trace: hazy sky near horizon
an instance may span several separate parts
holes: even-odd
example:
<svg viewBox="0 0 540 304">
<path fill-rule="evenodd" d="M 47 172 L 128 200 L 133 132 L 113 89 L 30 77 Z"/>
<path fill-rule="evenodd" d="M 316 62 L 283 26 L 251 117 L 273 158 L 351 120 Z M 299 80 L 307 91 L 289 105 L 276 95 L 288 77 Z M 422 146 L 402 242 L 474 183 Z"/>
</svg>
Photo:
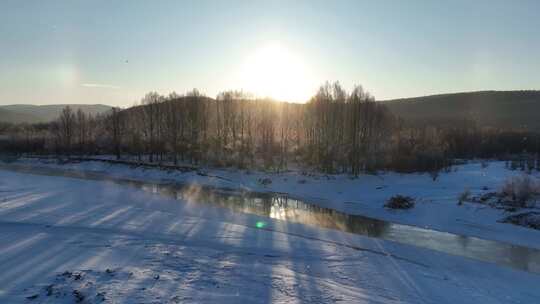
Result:
<svg viewBox="0 0 540 304">
<path fill-rule="evenodd" d="M 172 91 L 180 93 L 196 88 L 210 96 L 227 89 L 261 90 L 255 93 L 272 95 L 283 87 L 287 94 L 274 94 L 280 98 L 307 99 L 323 81 L 339 80 L 348 90 L 355 84 L 361 84 L 378 99 L 385 99 L 451 92 L 491 89 L 540 89 L 540 1 L 463 0 L 459 1 L 232 1 L 31 1 L 1 0 L 0 8 L 0 104 L 101 103 L 124 106 L 131 105 L 149 91 L 167 94 Z M 284 87 L 298 81 L 294 88 Z"/>
</svg>

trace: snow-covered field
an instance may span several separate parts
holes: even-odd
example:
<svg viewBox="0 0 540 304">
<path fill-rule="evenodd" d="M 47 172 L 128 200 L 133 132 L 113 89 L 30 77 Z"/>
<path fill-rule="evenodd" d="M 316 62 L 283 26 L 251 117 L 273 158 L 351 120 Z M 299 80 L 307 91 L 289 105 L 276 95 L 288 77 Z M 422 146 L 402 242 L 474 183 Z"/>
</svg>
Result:
<svg viewBox="0 0 540 304">
<path fill-rule="evenodd" d="M 157 169 L 140 168 L 94 161 L 58 165 L 55 160 L 49 161 L 30 159 L 22 159 L 16 163 L 42 167 L 60 168 L 66 170 L 101 172 L 113 177 L 162 182 L 174 181 L 221 187 L 240 188 L 253 191 L 267 191 L 288 193 L 294 196 L 319 205 L 352 214 L 358 214 L 403 224 L 413 225 L 462 235 L 473 236 L 536 248 L 540 248 L 540 231 L 504 223 L 497 222 L 510 213 L 479 204 L 465 202 L 462 206 L 458 206 L 458 196 L 468 188 L 474 196 L 491 191 L 497 191 L 508 177 L 524 174 L 520 171 L 513 171 L 506 168 L 504 162 L 490 162 L 486 168 L 478 162 L 457 166 L 451 172 L 441 173 L 435 182 L 428 174 L 408 174 L 384 173 L 377 175 L 362 175 L 354 180 L 344 175 L 332 175 L 302 174 L 298 172 L 270 173 L 255 171 L 248 172 L 235 170 L 211 169 L 204 170 L 204 175 L 194 172 L 165 171 Z M 397 211 L 384 208 L 384 203 L 395 194 L 410 195 L 418 200 L 415 208 L 405 211 Z M 265 185 L 259 183 L 264 179 L 270 179 L 272 183 Z"/>
<path fill-rule="evenodd" d="M 73 303 L 79 301 L 89 303 L 267 303 L 331 303 L 340 301 L 347 303 L 537 303 L 540 299 L 540 276 L 419 248 L 345 233 L 283 222 L 170 199 L 132 188 L 107 182 L 24 174 L 0 170 L 0 303 Z M 298 183 L 300 176 L 286 175 L 272 176 L 271 190 L 296 190 L 298 195 L 310 194 L 321 199 L 339 198 L 346 202 L 361 194 L 375 202 L 384 195 L 363 193 L 370 188 L 345 190 L 347 185 L 373 185 L 390 187 L 400 176 L 365 177 L 352 181 L 339 177 L 333 180 L 310 178 L 303 184 Z M 111 168 L 96 164 L 78 164 L 74 169 L 109 170 L 118 176 L 129 172 L 130 176 L 160 179 L 164 177 L 225 185 L 226 181 L 191 174 L 179 175 L 115 167 Z M 229 179 L 242 181 L 245 187 L 259 188 L 252 176 L 220 170 Z M 419 195 L 411 178 L 402 180 L 393 191 Z M 338 204 L 341 209 L 365 211 L 354 204 Z M 442 185 L 450 186 L 452 178 L 441 176 Z M 267 224 L 263 229 L 256 228 L 261 220 Z M 476 181 L 475 175 L 471 168 L 470 181 Z M 485 185 L 478 181 L 470 187 Z M 428 177 L 416 176 L 420 181 Z"/>
</svg>

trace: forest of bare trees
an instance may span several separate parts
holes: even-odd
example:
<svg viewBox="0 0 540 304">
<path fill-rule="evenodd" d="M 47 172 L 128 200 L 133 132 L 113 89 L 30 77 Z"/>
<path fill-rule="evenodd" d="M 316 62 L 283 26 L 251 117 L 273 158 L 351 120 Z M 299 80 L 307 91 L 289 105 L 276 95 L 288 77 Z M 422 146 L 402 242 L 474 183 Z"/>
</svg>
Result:
<svg viewBox="0 0 540 304">
<path fill-rule="evenodd" d="M 124 109 L 114 108 L 108 114 L 92 116 L 66 107 L 55 122 L 36 124 L 0 125 L 0 134 L 4 134 L 1 150 L 17 153 L 69 156 L 113 155 L 118 159 L 130 159 L 145 162 L 255 168 L 278 171 L 293 167 L 314 169 L 327 173 L 348 173 L 354 175 L 375 170 L 388 169 L 404 172 L 419 171 L 437 171 L 450 166 L 455 159 L 505 157 L 526 154 L 533 167 L 538 168 L 539 134 L 522 131 L 477 128 L 474 122 L 466 120 L 435 124 L 406 121 L 390 113 L 386 106 L 378 102 L 359 85 L 348 93 L 338 82 L 324 84 L 306 104 L 299 104 L 260 99 L 240 91 L 221 92 L 214 100 L 194 90 L 183 95 L 172 93 L 165 97 L 155 92 L 147 93 L 138 105 Z"/>
</svg>

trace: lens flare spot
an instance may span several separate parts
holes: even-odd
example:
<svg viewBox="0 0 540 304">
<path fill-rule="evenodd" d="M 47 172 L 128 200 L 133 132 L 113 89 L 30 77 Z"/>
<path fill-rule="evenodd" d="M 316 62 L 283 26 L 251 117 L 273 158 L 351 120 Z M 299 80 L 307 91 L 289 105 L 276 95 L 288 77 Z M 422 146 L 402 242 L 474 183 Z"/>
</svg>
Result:
<svg viewBox="0 0 540 304">
<path fill-rule="evenodd" d="M 265 222 L 261 221 L 257 221 L 256 223 L 256 227 L 258 228 L 262 228 L 266 227 L 267 224 Z"/>
</svg>

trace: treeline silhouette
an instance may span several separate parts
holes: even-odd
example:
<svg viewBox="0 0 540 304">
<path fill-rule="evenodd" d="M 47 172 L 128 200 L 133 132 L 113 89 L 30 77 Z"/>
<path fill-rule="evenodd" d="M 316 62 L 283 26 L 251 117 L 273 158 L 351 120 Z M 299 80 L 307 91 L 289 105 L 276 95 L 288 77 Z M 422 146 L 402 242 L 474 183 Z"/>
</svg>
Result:
<svg viewBox="0 0 540 304">
<path fill-rule="evenodd" d="M 131 159 L 143 162 L 222 166 L 242 168 L 263 168 L 269 170 L 283 170 L 293 167 L 309 168 L 328 173 L 347 173 L 356 175 L 377 170 L 394 170 L 402 172 L 423 171 L 435 172 L 450 167 L 456 159 L 520 157 L 531 168 L 539 168 L 540 136 L 536 133 L 522 129 L 481 128 L 471 119 L 451 119 L 434 123 L 405 120 L 392 114 L 385 104 L 378 102 L 359 85 L 349 93 L 338 82 L 323 84 L 306 104 L 289 103 L 257 98 L 241 91 L 225 91 L 213 99 L 194 90 L 182 95 L 174 93 L 164 96 L 154 92 L 148 93 L 138 105 L 125 109 L 114 108 L 106 114 L 89 115 L 81 111 L 74 112 L 70 107 L 64 108 L 59 118 L 54 122 L 37 124 L 0 124 L 1 148 L 5 152 L 66 156 L 114 155 L 119 159 Z"/>
</svg>

